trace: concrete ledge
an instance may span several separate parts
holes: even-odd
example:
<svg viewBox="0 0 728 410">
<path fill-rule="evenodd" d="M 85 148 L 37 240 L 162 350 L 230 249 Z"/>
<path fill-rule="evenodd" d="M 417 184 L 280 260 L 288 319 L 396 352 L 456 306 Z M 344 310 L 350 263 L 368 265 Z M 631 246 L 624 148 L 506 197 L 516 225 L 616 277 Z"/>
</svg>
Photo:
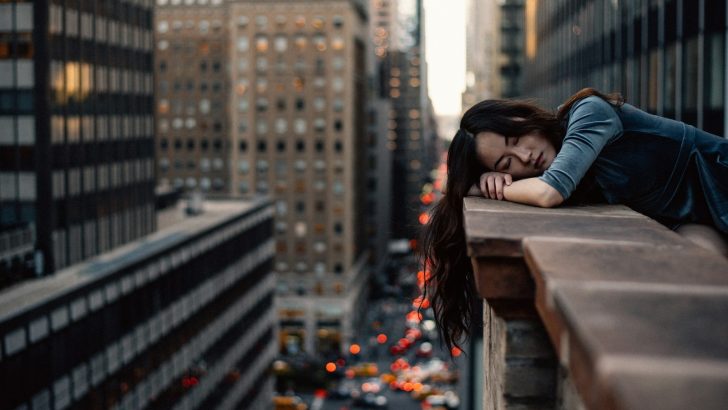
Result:
<svg viewBox="0 0 728 410">
<path fill-rule="evenodd" d="M 728 285 L 728 260 L 699 248 L 651 219 L 620 206 L 543 209 L 479 198 L 466 198 L 464 210 L 466 239 L 474 270 L 476 286 L 491 315 L 505 324 L 486 332 L 486 338 L 505 338 L 516 320 L 529 319 L 528 328 L 536 329 L 542 325 L 549 338 L 542 344 L 556 353 L 564 376 L 555 384 L 555 372 L 534 365 L 518 368 L 506 349 L 497 371 L 489 370 L 491 380 L 499 374 L 530 374 L 519 379 L 528 384 L 519 390 L 539 395 L 547 402 L 558 397 L 551 408 L 640 409 L 728 408 Z M 506 378 L 486 387 L 492 402 L 486 408 L 508 408 Z M 558 385 L 557 392 L 548 395 L 543 386 Z M 486 366 L 494 366 L 493 352 L 487 352 Z M 521 401 L 518 408 L 537 408 L 535 400 L 533 406 Z"/>
</svg>

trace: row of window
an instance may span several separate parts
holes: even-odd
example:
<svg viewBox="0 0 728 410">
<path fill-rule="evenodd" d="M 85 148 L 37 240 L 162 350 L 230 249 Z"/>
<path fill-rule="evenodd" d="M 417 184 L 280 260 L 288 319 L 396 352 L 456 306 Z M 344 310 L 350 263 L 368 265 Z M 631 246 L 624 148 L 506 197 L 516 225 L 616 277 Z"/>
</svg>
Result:
<svg viewBox="0 0 728 410">
<path fill-rule="evenodd" d="M 185 141 L 180 138 L 174 138 L 173 143 L 174 151 L 181 151 L 184 147 L 188 151 L 194 151 L 199 147 L 200 151 L 205 152 L 209 150 L 209 141 L 205 138 L 199 140 L 194 138 L 189 138 Z M 302 153 L 306 152 L 306 141 L 299 139 L 290 144 L 295 148 L 295 152 Z M 258 140 L 256 147 L 257 153 L 267 153 L 269 145 L 268 141 L 262 140 Z M 279 140 L 274 144 L 275 152 L 284 153 L 287 151 L 287 142 L 284 140 Z M 342 153 L 344 149 L 343 141 L 339 140 L 335 140 L 332 144 L 335 153 Z M 323 140 L 317 140 L 314 144 L 314 148 L 317 153 L 323 153 L 325 148 Z M 213 145 L 214 151 L 218 152 L 223 149 L 223 141 L 220 139 L 213 139 Z M 169 147 L 169 143 L 167 138 L 161 138 L 159 144 L 160 151 L 167 151 Z M 242 139 L 239 144 L 239 148 L 240 152 L 248 152 L 248 142 Z"/>
<path fill-rule="evenodd" d="M 33 4 L 29 3 L 19 3 L 17 4 L 9 3 L 0 4 L 0 32 L 31 32 L 33 29 Z"/>
<path fill-rule="evenodd" d="M 79 142 L 112 140 L 138 138 L 151 138 L 153 134 L 153 116 L 131 115 L 102 115 L 68 116 L 52 115 L 51 120 L 51 141 L 58 144 Z"/>
<path fill-rule="evenodd" d="M 156 3 L 159 6 L 175 6 L 184 5 L 188 6 L 199 5 L 205 6 L 210 5 L 214 6 L 223 4 L 223 0 L 157 0 Z"/>
<path fill-rule="evenodd" d="M 0 145 L 33 145 L 35 142 L 35 117 L 32 115 L 6 116 L 0 115 L 0 139 Z"/>
<path fill-rule="evenodd" d="M 55 170 L 52 177 L 53 183 L 53 198 L 57 199 L 74 196 L 84 193 L 92 193 L 97 191 L 116 188 L 127 185 L 142 183 L 154 179 L 153 159 L 148 158 L 119 162 L 98 164 L 97 166 L 87 166 L 83 168 L 73 168 L 66 170 Z"/>
<path fill-rule="evenodd" d="M 308 24 L 316 30 L 321 31 L 326 27 L 327 19 L 323 16 L 315 16 L 309 19 L 301 14 L 294 17 L 292 21 L 296 29 L 304 29 Z M 254 17 L 256 29 L 260 30 L 269 28 L 270 18 L 264 15 L 258 15 Z M 240 15 L 235 18 L 235 22 L 238 29 L 243 29 L 248 27 L 252 19 L 247 15 Z M 272 21 L 279 30 L 284 29 L 288 21 L 288 16 L 282 15 L 277 15 Z M 332 25 L 335 29 L 341 29 L 344 24 L 344 17 L 337 15 L 332 17 L 331 21 Z"/>
<path fill-rule="evenodd" d="M 79 37 L 85 40 L 94 40 L 100 43 L 107 43 L 111 45 L 146 51 L 153 51 L 153 38 L 151 30 L 131 25 L 126 22 L 108 19 L 102 16 L 84 12 L 71 8 L 64 8 L 60 5 L 50 4 L 49 9 L 49 30 L 51 34 L 61 34 L 66 37 Z"/>
<path fill-rule="evenodd" d="M 140 95 L 152 95 L 154 91 L 153 82 L 153 76 L 151 72 L 104 66 L 99 64 L 95 65 L 76 61 L 69 61 L 65 62 L 55 60 L 51 61 L 50 84 L 55 103 L 63 103 L 69 98 L 82 99 L 93 93 L 118 93 Z"/>
<path fill-rule="evenodd" d="M 152 204 L 147 204 L 139 207 L 124 210 L 110 215 L 87 221 L 82 225 L 74 225 L 65 230 L 57 230 L 52 233 L 53 249 L 53 255 L 56 269 L 60 269 L 81 261 L 91 256 L 104 252 L 143 235 L 148 234 L 155 225 L 154 221 L 155 217 L 154 209 Z"/>
</svg>

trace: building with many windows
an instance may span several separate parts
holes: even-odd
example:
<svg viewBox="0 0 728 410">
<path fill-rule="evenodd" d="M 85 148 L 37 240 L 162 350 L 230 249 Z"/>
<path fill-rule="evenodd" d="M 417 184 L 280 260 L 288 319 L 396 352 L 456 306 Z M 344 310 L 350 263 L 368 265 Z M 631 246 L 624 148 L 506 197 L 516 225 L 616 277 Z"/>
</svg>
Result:
<svg viewBox="0 0 728 410">
<path fill-rule="evenodd" d="M 725 102 L 726 86 L 726 0 L 650 0 L 621 1 L 605 0 L 575 1 L 549 1 L 527 0 L 525 10 L 525 88 L 530 96 L 541 98 L 548 106 L 555 107 L 581 88 L 591 86 L 606 92 L 617 91 L 622 93 L 628 102 L 652 113 L 681 120 L 718 135 L 726 135 L 728 108 Z"/>
<path fill-rule="evenodd" d="M 501 25 L 496 23 L 501 21 L 501 2 L 494 0 L 469 0 L 465 3 L 467 8 L 466 37 L 466 87 L 462 96 L 462 108 L 466 109 L 478 102 L 486 99 L 499 98 L 501 92 L 500 65 L 502 61 L 500 51 Z"/>
<path fill-rule="evenodd" d="M 386 80 L 385 84 L 386 94 L 391 101 L 392 109 L 389 116 L 388 129 L 388 145 L 392 155 L 392 237 L 399 239 L 418 239 L 421 223 L 419 218 L 426 209 L 421 202 L 420 198 L 423 193 L 423 187 L 432 181 L 431 172 L 439 161 L 436 124 L 433 108 L 427 90 L 427 67 L 425 55 L 424 12 L 422 1 L 411 2 L 411 7 L 407 8 L 400 5 L 399 12 L 403 21 L 400 33 L 399 50 L 391 49 L 383 63 L 382 74 Z"/>
<path fill-rule="evenodd" d="M 47 277 L 23 283 L 0 293 L 0 380 L 4 380 L 0 409 L 267 409 L 271 404 L 274 385 L 268 370 L 277 351 L 276 339 L 277 323 L 274 306 L 275 279 L 272 273 L 274 253 L 272 207 L 269 200 L 248 201 L 206 201 L 203 214 L 185 218 L 182 207 L 160 212 L 159 231 Z"/>
<path fill-rule="evenodd" d="M 154 207 L 152 60 L 152 9 L 149 1 L 17 1 L 0 2 L 0 236 L 22 237 L 21 247 L 3 255 L 0 271 L 3 276 L 9 273 L 16 279 L 52 272 L 152 232 L 155 228 Z M 33 251 L 22 250 L 29 240 L 34 242 Z"/>
<path fill-rule="evenodd" d="M 295 345 L 310 352 L 342 349 L 353 333 L 350 321 L 361 302 L 366 288 L 364 219 L 366 215 L 367 117 L 367 9 L 363 1 L 346 0 L 212 1 L 178 2 L 157 0 L 157 77 L 160 94 L 157 104 L 158 169 L 160 182 L 200 190 L 211 195 L 218 193 L 241 197 L 270 194 L 275 200 L 276 269 L 282 316 L 282 347 Z"/>
</svg>

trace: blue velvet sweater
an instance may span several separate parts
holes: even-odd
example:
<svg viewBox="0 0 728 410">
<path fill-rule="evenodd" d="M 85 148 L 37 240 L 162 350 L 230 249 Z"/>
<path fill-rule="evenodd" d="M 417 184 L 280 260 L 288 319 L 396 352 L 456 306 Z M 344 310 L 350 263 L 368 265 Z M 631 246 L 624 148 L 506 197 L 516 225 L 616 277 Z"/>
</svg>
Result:
<svg viewBox="0 0 728 410">
<path fill-rule="evenodd" d="M 646 113 L 628 104 L 616 108 L 598 97 L 594 96 L 579 100 L 570 110 L 563 144 L 553 163 L 540 178 L 555 189 L 567 200 L 581 183 L 595 185 L 607 203 L 624 204 L 674 229 L 684 223 L 698 223 L 711 225 L 728 234 L 728 140 L 705 132 L 687 124 Z"/>
</svg>

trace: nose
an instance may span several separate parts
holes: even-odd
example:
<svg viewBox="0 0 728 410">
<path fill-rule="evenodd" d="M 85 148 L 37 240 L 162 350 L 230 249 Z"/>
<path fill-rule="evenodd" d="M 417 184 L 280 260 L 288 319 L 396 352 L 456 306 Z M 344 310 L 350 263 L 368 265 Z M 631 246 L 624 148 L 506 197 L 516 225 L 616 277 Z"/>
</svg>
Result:
<svg viewBox="0 0 728 410">
<path fill-rule="evenodd" d="M 522 162 L 526 163 L 530 163 L 534 159 L 531 151 L 525 148 L 514 146 L 516 147 L 512 147 L 513 151 L 513 154 L 517 156 Z"/>
</svg>

